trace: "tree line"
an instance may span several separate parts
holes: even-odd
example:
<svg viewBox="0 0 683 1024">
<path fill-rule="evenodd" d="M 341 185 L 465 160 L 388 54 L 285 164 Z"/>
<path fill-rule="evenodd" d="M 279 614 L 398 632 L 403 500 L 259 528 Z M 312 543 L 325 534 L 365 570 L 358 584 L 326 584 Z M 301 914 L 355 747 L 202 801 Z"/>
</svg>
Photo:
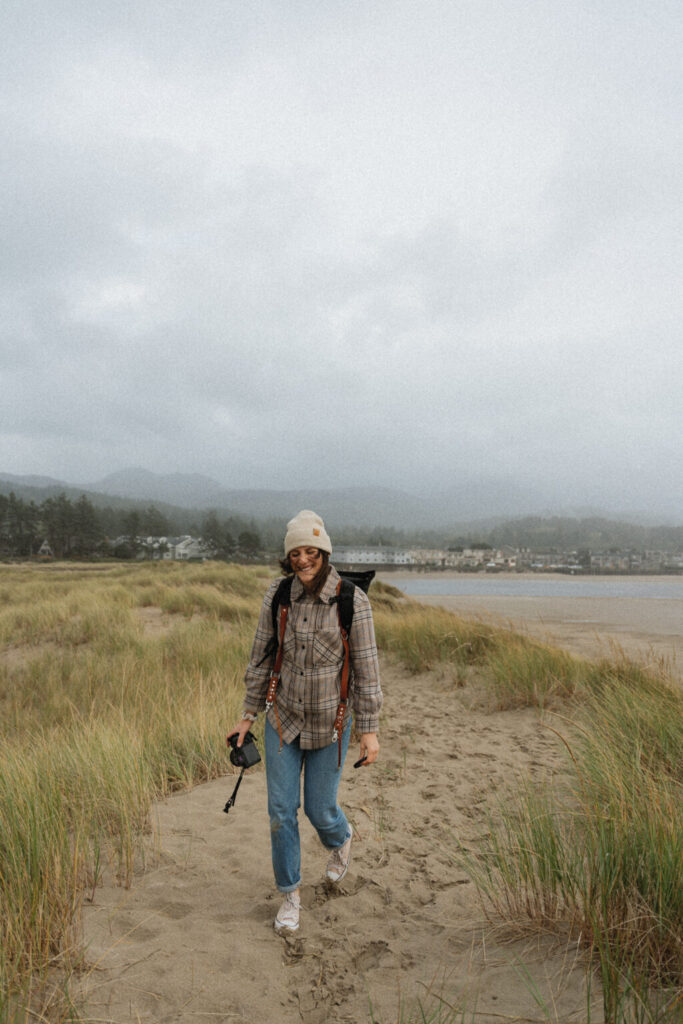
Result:
<svg viewBox="0 0 683 1024">
<path fill-rule="evenodd" d="M 35 557 L 45 540 L 56 558 L 81 558 L 111 556 L 130 558 L 162 554 L 158 547 L 150 549 L 145 539 L 186 535 L 202 539 L 213 558 L 250 561 L 279 551 L 282 543 L 282 523 L 274 518 L 256 523 L 240 515 L 170 508 L 168 513 L 154 505 L 131 501 L 124 505 L 95 505 L 85 493 L 72 499 L 64 493 L 53 494 L 43 500 L 19 497 L 13 492 L 0 494 L 0 557 Z M 683 546 L 683 527 L 663 526 L 651 527 L 594 517 L 526 517 L 505 522 L 486 530 L 467 530 L 460 534 L 431 530 L 406 531 L 388 527 L 335 527 L 330 524 L 336 546 L 347 544 L 449 548 L 511 546 L 515 548 L 570 550 L 603 550 L 618 549 L 679 551 Z"/>
<path fill-rule="evenodd" d="M 10 495 L 0 495 L 0 551 L 3 555 L 13 557 L 29 557 L 37 554 L 43 542 L 47 541 L 52 551 L 60 557 L 78 556 L 82 557 L 93 553 L 104 538 L 97 512 L 91 502 L 83 496 L 73 503 L 63 495 L 51 497 L 39 504 L 33 501 L 25 501 L 10 491 Z"/>
<path fill-rule="evenodd" d="M 219 518 L 215 512 L 209 512 L 195 522 L 177 524 L 152 504 L 127 508 L 97 507 L 84 493 L 74 501 L 62 493 L 39 502 L 23 499 L 12 492 L 0 495 L 0 557 L 25 558 L 37 556 L 44 542 L 48 544 L 53 557 L 60 559 L 113 556 L 125 559 L 163 554 L 164 546 L 148 547 L 146 538 L 168 538 L 182 533 L 201 538 L 212 557 L 245 560 L 253 560 L 263 554 L 264 542 L 259 532 L 252 523 L 236 516 Z"/>
</svg>

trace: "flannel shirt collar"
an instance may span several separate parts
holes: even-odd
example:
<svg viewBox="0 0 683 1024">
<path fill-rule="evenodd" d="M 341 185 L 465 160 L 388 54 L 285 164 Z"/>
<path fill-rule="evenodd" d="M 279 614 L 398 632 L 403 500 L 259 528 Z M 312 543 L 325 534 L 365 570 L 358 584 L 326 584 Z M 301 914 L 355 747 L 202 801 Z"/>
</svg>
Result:
<svg viewBox="0 0 683 1024">
<path fill-rule="evenodd" d="M 318 595 L 318 599 L 324 603 L 329 605 L 336 594 L 340 576 L 332 564 L 327 579 L 322 589 Z M 295 576 L 292 584 L 291 595 L 291 601 L 300 601 L 305 595 L 305 590 L 299 578 Z"/>
</svg>

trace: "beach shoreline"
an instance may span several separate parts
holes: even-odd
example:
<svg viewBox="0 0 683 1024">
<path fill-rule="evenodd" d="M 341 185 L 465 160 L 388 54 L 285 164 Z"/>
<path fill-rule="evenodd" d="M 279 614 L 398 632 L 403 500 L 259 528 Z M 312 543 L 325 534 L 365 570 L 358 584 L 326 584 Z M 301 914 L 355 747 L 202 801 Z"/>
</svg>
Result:
<svg viewBox="0 0 683 1024">
<path fill-rule="evenodd" d="M 547 580 L 564 581 L 573 579 L 582 580 L 608 581 L 631 579 L 647 582 L 665 583 L 669 581 L 679 584 L 683 576 L 679 573 L 644 574 L 634 573 L 576 573 L 549 571 L 526 571 L 520 572 L 513 570 L 479 571 L 463 571 L 455 569 L 427 569 L 398 567 L 394 569 L 381 569 L 377 571 L 377 578 L 389 583 L 393 579 L 401 578 L 406 579 L 438 580 L 448 578 L 480 580 L 486 578 L 525 580 Z"/>
<path fill-rule="evenodd" d="M 465 617 L 478 619 L 496 626 L 517 630 L 585 657 L 612 657 L 619 654 L 649 663 L 666 663 L 677 678 L 681 678 L 683 671 L 683 600 L 677 597 L 645 598 L 641 597 L 531 596 L 507 596 L 479 593 L 450 595 L 434 594 L 409 595 L 411 600 L 430 605 L 440 606 Z M 379 579 L 399 588 L 409 580 L 442 580 L 449 575 L 461 579 L 468 574 L 451 572 L 412 573 L 378 573 Z M 560 580 L 572 579 L 564 574 L 503 574 L 520 581 L 541 579 Z M 644 582 L 656 581 L 665 592 L 670 581 L 680 586 L 680 577 L 644 577 L 637 577 Z M 584 580 L 614 580 L 612 576 L 580 577 Z M 480 573 L 473 578 L 481 580 Z"/>
</svg>

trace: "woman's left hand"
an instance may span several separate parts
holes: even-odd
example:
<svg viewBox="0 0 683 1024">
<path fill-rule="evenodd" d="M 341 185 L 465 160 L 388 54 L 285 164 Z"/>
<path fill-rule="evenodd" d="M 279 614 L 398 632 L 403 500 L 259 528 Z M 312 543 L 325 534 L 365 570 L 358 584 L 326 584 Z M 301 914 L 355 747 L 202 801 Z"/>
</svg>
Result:
<svg viewBox="0 0 683 1024">
<path fill-rule="evenodd" d="M 365 733 L 360 736 L 360 759 L 364 759 L 361 767 L 367 766 L 375 762 L 378 756 L 380 747 L 377 735 L 377 733 Z"/>
</svg>

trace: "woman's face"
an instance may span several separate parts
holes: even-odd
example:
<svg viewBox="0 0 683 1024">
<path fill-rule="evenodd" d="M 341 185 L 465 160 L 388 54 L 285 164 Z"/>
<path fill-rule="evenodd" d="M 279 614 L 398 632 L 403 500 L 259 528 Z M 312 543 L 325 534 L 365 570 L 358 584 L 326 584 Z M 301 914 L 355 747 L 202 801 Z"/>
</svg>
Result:
<svg viewBox="0 0 683 1024">
<path fill-rule="evenodd" d="M 312 547 L 300 547 L 294 549 L 289 552 L 290 563 L 295 574 L 300 580 L 305 587 L 312 582 L 321 568 L 322 560 L 322 554 L 319 549 Z"/>
</svg>

